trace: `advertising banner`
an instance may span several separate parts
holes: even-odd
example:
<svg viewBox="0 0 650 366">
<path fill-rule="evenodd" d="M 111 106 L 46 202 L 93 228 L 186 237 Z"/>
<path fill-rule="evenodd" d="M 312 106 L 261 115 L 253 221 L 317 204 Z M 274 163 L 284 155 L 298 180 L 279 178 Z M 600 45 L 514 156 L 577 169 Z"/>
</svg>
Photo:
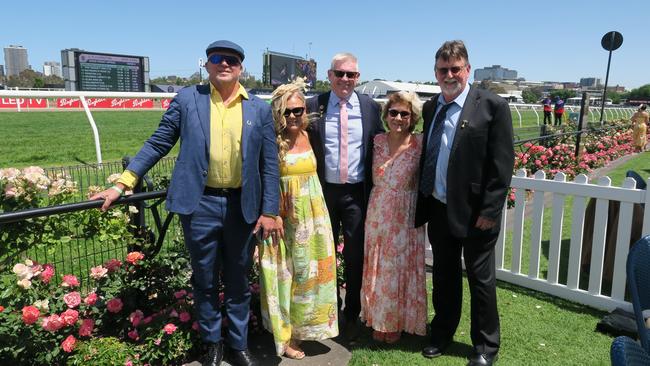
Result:
<svg viewBox="0 0 650 366">
<path fill-rule="evenodd" d="M 31 99 L 21 98 L 0 98 L 0 108 L 5 108 L 18 109 L 19 106 L 22 109 L 26 109 L 47 108 L 48 104 L 46 99 L 42 98 L 35 98 Z"/>
</svg>

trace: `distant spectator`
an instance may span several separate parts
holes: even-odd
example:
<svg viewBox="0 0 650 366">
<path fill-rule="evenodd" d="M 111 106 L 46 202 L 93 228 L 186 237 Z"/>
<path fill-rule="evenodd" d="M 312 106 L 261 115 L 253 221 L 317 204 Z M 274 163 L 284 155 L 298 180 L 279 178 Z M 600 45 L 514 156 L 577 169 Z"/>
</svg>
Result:
<svg viewBox="0 0 650 366">
<path fill-rule="evenodd" d="M 546 125 L 548 119 L 548 124 L 552 123 L 551 117 L 552 107 L 552 100 L 547 95 L 547 97 L 543 99 L 542 104 L 543 104 L 544 120 L 544 125 Z"/>
<path fill-rule="evenodd" d="M 632 123 L 633 127 L 633 144 L 636 150 L 640 152 L 644 151 L 647 144 L 647 125 L 650 118 L 649 114 L 646 111 L 647 106 L 643 103 L 631 118 Z"/>
<path fill-rule="evenodd" d="M 564 101 L 558 96 L 555 101 L 554 112 L 555 119 L 554 122 L 554 126 L 558 126 L 561 125 L 564 112 Z"/>
</svg>

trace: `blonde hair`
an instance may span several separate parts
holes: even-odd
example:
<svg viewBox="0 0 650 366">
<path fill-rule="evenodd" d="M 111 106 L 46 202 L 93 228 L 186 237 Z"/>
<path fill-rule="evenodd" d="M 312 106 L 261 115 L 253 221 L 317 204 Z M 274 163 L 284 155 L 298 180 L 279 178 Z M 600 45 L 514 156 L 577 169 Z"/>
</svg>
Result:
<svg viewBox="0 0 650 366">
<path fill-rule="evenodd" d="M 416 93 L 412 92 L 402 91 L 389 94 L 388 99 L 383 108 L 382 113 L 382 118 L 385 122 L 389 110 L 394 104 L 403 103 L 409 106 L 411 114 L 410 119 L 409 132 L 413 132 L 421 114 L 421 102 L 419 98 Z"/>
<path fill-rule="evenodd" d="M 274 90 L 272 94 L 271 103 L 272 113 L 275 124 L 276 136 L 276 141 L 278 145 L 278 155 L 281 161 L 284 157 L 289 149 L 289 140 L 285 137 L 287 124 L 284 115 L 288 101 L 291 97 L 296 96 L 305 104 L 305 97 L 302 91 L 306 90 L 306 84 L 302 78 L 296 78 L 296 80 L 291 83 L 281 85 Z M 307 128 L 308 122 L 307 114 L 305 110 L 301 117 L 302 122 L 301 129 L 303 131 Z"/>
</svg>

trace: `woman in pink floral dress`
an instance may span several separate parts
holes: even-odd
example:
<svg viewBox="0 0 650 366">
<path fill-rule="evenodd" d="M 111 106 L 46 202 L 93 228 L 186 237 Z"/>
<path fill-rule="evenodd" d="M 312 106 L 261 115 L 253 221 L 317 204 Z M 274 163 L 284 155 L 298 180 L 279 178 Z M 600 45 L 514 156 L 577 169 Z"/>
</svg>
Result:
<svg viewBox="0 0 650 366">
<path fill-rule="evenodd" d="M 390 132 L 375 136 L 372 168 L 374 185 L 370 197 L 365 225 L 365 252 L 361 295 L 362 317 L 373 330 L 373 339 L 382 342 L 393 343 L 398 341 L 402 331 L 419 335 L 426 335 L 427 303 L 425 276 L 425 236 L 423 227 L 414 229 L 415 206 L 417 193 L 417 181 L 422 140 L 422 136 L 411 133 L 420 117 L 420 102 L 414 93 L 399 92 L 390 95 L 382 113 Z"/>
</svg>

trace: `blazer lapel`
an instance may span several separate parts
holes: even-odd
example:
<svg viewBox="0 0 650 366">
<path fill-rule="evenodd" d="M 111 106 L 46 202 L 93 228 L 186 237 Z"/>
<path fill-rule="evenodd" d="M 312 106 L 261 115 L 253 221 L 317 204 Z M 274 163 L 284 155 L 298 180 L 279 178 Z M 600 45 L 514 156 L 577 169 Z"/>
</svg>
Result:
<svg viewBox="0 0 650 366">
<path fill-rule="evenodd" d="M 355 92 L 359 101 L 361 115 L 362 127 L 362 139 L 364 150 L 364 156 L 367 156 L 368 152 L 366 151 L 369 145 L 368 143 L 370 132 L 372 128 L 372 122 L 370 118 L 363 118 L 364 115 L 369 116 L 367 109 L 369 109 L 365 99 L 362 99 L 361 95 Z"/>
<path fill-rule="evenodd" d="M 202 131 L 205 137 L 206 145 L 206 152 L 209 157 L 210 137 L 210 89 L 209 85 L 201 85 L 197 87 L 197 93 L 195 93 L 195 99 L 197 111 L 199 118 Z"/>
<path fill-rule="evenodd" d="M 457 122 L 455 134 L 453 143 L 452 147 L 450 151 L 450 162 L 455 154 L 457 148 L 459 144 L 464 138 L 466 125 L 472 123 L 472 117 L 473 119 L 478 108 L 480 101 L 480 97 L 477 92 L 475 88 L 470 88 L 468 95 L 462 109 L 461 113 Z"/>
<path fill-rule="evenodd" d="M 242 97 L 242 134 L 241 147 L 242 161 L 244 161 L 246 157 L 247 143 L 249 140 L 250 133 L 252 132 L 253 127 L 253 123 L 251 122 L 255 120 L 255 111 L 250 101 Z"/>
</svg>

